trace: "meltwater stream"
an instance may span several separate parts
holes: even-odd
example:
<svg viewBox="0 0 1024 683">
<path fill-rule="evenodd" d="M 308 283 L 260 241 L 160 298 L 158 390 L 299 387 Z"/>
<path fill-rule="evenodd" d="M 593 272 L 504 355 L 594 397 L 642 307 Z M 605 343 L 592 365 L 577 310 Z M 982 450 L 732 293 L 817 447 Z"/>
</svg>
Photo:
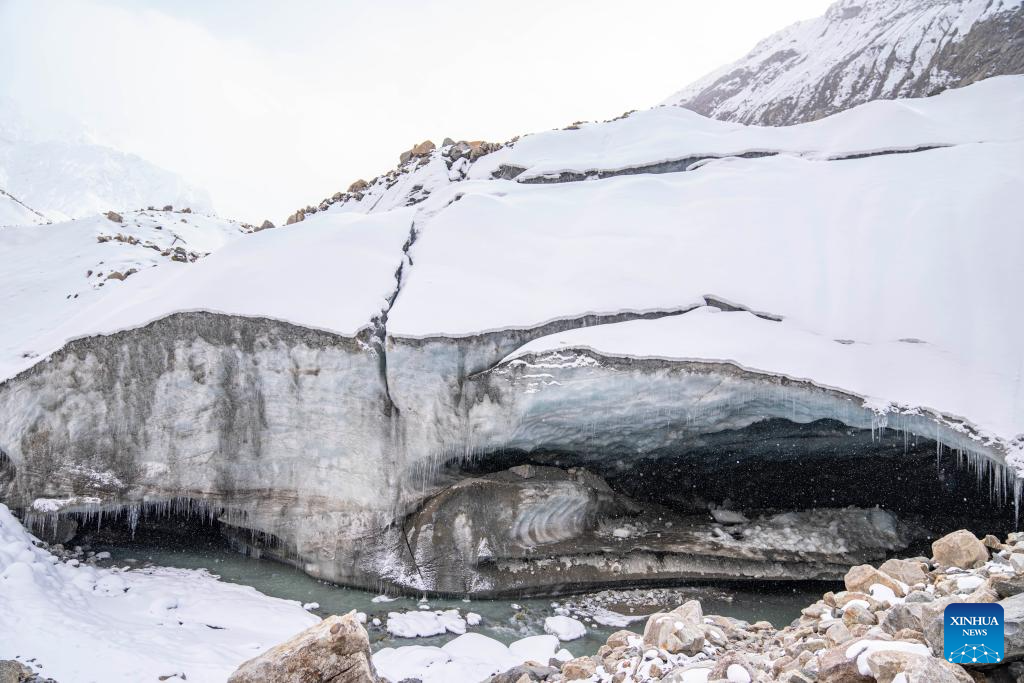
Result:
<svg viewBox="0 0 1024 683">
<path fill-rule="evenodd" d="M 406 645 L 442 645 L 456 636 L 452 634 L 410 639 L 391 636 L 385 628 L 389 612 L 417 611 L 427 604 L 431 610 L 458 609 L 463 618 L 470 611 L 483 617 L 478 625 L 469 627 L 467 632 L 478 632 L 507 644 L 524 637 L 543 634 L 544 618 L 566 611 L 587 625 L 586 637 L 564 644 L 574 655 L 594 653 L 611 633 L 622 628 L 641 632 L 645 621 L 642 617 L 661 609 L 670 609 L 689 599 L 701 600 L 705 613 L 725 615 L 751 621 L 766 620 L 780 628 L 799 616 L 800 610 L 818 599 L 825 591 L 841 589 L 837 583 L 821 582 L 693 585 L 671 588 L 649 588 L 574 595 L 543 599 L 505 600 L 468 600 L 431 598 L 425 604 L 413 597 L 398 597 L 385 602 L 374 593 L 339 586 L 314 579 L 288 564 L 242 555 L 220 544 L 197 537 L 189 544 L 170 542 L 153 543 L 93 538 L 91 550 L 111 552 L 111 559 L 100 564 L 140 569 L 147 566 L 164 566 L 189 569 L 206 569 L 225 581 L 252 586 L 265 594 L 304 603 L 319 603 L 312 611 L 320 616 L 345 613 L 353 609 L 367 614 L 367 627 L 373 649 Z M 636 617 L 628 626 L 623 616 Z"/>
</svg>

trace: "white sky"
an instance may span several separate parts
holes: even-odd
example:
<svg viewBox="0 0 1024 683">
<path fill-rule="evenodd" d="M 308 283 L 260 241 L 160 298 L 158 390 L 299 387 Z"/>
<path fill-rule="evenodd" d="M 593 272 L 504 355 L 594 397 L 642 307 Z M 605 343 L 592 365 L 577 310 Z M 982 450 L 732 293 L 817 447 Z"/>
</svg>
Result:
<svg viewBox="0 0 1024 683">
<path fill-rule="evenodd" d="M 220 214 L 255 221 L 268 217 L 278 223 L 293 210 L 392 168 L 400 152 L 419 140 L 441 138 L 504 140 L 518 134 L 563 126 L 576 120 L 603 119 L 655 104 L 706 72 L 742 56 L 760 39 L 794 21 L 822 14 L 829 0 L 518 0 L 382 1 L 168 0 L 0 0 L 0 92 L 18 103 L 32 118 L 69 114 L 82 121 L 100 141 L 140 155 L 208 189 Z"/>
</svg>

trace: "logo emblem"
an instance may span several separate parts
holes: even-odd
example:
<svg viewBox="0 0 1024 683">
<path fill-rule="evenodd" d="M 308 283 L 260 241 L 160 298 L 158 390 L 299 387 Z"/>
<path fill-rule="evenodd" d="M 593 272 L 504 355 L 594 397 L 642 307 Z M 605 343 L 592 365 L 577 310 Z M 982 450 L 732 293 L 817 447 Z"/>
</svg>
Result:
<svg viewBox="0 0 1024 683">
<path fill-rule="evenodd" d="M 952 603 L 944 609 L 944 654 L 947 661 L 960 664 L 981 663 L 997 663 L 1001 661 L 1004 653 L 1004 611 L 1002 606 L 994 603 Z"/>
</svg>

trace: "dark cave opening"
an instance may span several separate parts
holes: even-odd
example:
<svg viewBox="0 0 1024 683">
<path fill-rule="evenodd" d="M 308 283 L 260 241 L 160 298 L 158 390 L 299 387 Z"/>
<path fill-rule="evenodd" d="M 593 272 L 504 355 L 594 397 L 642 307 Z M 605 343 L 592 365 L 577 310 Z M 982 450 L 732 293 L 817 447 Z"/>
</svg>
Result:
<svg viewBox="0 0 1024 683">
<path fill-rule="evenodd" d="M 963 527 L 981 537 L 990 533 L 1001 537 L 1018 527 L 1012 491 L 1003 490 L 997 468 L 978 457 L 961 454 L 926 439 L 888 429 L 877 431 L 854 429 L 832 419 L 799 424 L 785 419 L 769 419 L 740 428 L 690 438 L 686 446 L 643 455 L 627 454 L 505 451 L 481 455 L 456 467 L 455 476 L 486 474 L 523 464 L 586 468 L 604 478 L 612 489 L 641 505 L 661 506 L 684 514 L 706 512 L 712 505 L 753 512 L 779 512 L 817 508 L 881 508 L 922 529 L 929 540 Z"/>
<path fill-rule="evenodd" d="M 260 558 L 263 549 L 270 548 L 279 553 L 284 544 L 279 539 L 271 535 L 239 527 L 232 523 L 244 518 L 244 514 L 206 500 L 189 498 L 179 498 L 174 500 L 125 505 L 110 509 L 62 512 L 58 515 L 25 514 L 25 522 L 34 534 L 51 544 L 59 543 L 68 548 L 78 546 L 95 551 L 111 547 L 159 550 L 163 553 L 219 553 L 228 550 Z"/>
</svg>

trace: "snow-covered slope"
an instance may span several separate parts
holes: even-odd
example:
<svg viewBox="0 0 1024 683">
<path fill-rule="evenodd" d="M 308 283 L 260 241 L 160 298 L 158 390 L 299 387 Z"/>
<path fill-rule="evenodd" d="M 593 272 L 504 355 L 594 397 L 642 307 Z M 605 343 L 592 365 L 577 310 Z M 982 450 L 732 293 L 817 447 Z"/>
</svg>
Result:
<svg viewBox="0 0 1024 683">
<path fill-rule="evenodd" d="M 70 682 L 101 681 L 132 683 L 140 681 L 174 680 L 221 683 L 243 662 L 319 621 L 297 602 L 268 597 L 249 587 L 222 582 L 206 571 L 163 568 L 138 570 L 102 569 L 82 564 L 76 559 L 64 562 L 38 546 L 4 504 L 0 507 L 0 657 L 28 660 L 41 677 Z"/>
<path fill-rule="evenodd" d="M 682 106 L 713 118 L 763 125 L 787 125 L 817 119 L 871 100 L 925 96 L 1001 74 L 1024 73 L 1024 8 L 1019 0 L 839 0 L 820 18 L 796 23 L 764 39 L 745 57 L 710 74 L 671 96 L 664 103 Z"/>
<path fill-rule="evenodd" d="M 112 303 L 119 290 L 132 290 L 157 265 L 161 275 L 171 276 L 178 271 L 197 267 L 196 262 L 233 240 L 251 231 L 252 227 L 236 222 L 193 213 L 144 210 L 122 214 L 120 223 L 104 215 L 47 225 L 20 225 L 0 229 L 0 300 L 5 330 L 0 339 L 0 372 L 8 375 L 53 350 L 53 333 L 69 322 L 77 320 L 79 331 L 113 308 Z M 154 300 L 174 294 L 169 288 L 161 292 L 148 292 Z"/>
<path fill-rule="evenodd" d="M 686 109 L 663 107 L 637 112 L 609 122 L 580 124 L 577 129 L 557 130 L 529 135 L 477 161 L 468 172 L 469 178 L 511 177 L 520 182 L 545 182 L 583 179 L 623 174 L 681 171 L 703 159 L 725 156 L 786 154 L 816 160 L 851 158 L 872 154 L 907 151 L 972 142 L 1017 140 L 1024 137 L 1024 118 L 1009 116 L 1007 110 L 1024 110 L 1024 79 L 998 76 L 963 90 L 952 90 L 930 98 L 874 102 L 816 121 L 787 127 L 758 127 L 709 119 Z"/>
<path fill-rule="evenodd" d="M 47 219 L 39 212 L 26 205 L 15 197 L 0 188 L 0 227 L 11 225 L 37 225 L 47 223 Z"/>
<path fill-rule="evenodd" d="M 53 221 L 83 217 L 110 210 L 132 210 L 170 205 L 176 208 L 190 208 L 199 212 L 211 212 L 213 207 L 209 195 L 172 172 L 159 167 L 134 154 L 129 154 L 90 141 L 86 135 L 72 125 L 56 130 L 37 130 L 10 99 L 0 98 L 0 187 Z"/>
</svg>

